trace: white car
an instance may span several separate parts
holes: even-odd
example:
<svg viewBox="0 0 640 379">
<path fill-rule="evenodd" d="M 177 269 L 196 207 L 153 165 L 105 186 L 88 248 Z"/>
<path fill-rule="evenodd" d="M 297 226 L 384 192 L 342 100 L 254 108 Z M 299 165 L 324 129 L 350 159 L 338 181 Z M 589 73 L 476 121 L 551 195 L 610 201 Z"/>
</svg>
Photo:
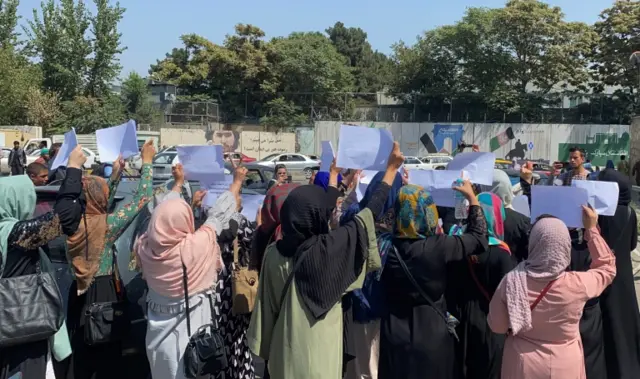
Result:
<svg viewBox="0 0 640 379">
<path fill-rule="evenodd" d="M 93 165 L 99 161 L 95 153 L 91 150 L 87 148 L 83 147 L 82 148 L 84 154 L 87 159 L 83 165 L 84 169 L 91 169 Z M 40 155 L 40 149 L 37 149 L 33 151 L 27 156 L 27 160 L 29 161 L 29 157 L 33 157 L 34 162 Z"/>
<path fill-rule="evenodd" d="M 434 154 L 432 155 L 428 155 L 420 158 L 425 168 L 428 169 L 445 170 L 449 162 L 453 161 L 453 157 L 443 154 Z"/>
<path fill-rule="evenodd" d="M 425 170 L 430 168 L 425 164 L 418 158 L 413 156 L 406 156 L 405 159 L 403 166 L 405 169 L 412 170 Z"/>
<path fill-rule="evenodd" d="M 273 168 L 278 164 L 282 164 L 289 170 L 299 170 L 304 172 L 308 179 L 312 174 L 314 169 L 318 169 L 321 161 L 312 159 L 306 155 L 295 153 L 282 153 L 280 154 L 272 154 L 254 163 Z"/>
</svg>

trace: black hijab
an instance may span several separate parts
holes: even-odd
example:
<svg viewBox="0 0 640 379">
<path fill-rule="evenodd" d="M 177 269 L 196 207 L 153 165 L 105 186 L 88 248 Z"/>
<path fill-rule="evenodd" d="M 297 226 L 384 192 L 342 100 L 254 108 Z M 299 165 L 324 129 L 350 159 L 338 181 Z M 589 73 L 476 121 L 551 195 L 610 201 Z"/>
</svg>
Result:
<svg viewBox="0 0 640 379">
<path fill-rule="evenodd" d="M 618 205 L 623 206 L 628 206 L 631 201 L 631 194 L 632 186 L 630 181 L 628 177 L 616 170 L 607 168 L 599 173 L 598 178 L 599 181 L 614 182 L 618 184 L 619 190 L 619 194 Z"/>
<path fill-rule="evenodd" d="M 292 190 L 282 205 L 280 216 L 283 236 L 277 243 L 277 248 L 280 254 L 287 257 L 293 257 L 295 262 L 302 259 L 294 277 L 296 285 L 304 303 L 311 312 L 315 319 L 320 319 L 334 306 L 340 301 L 345 291 L 358 277 L 362 271 L 368 247 L 367 230 L 355 219 L 332 231 L 328 230 L 332 212 L 341 193 L 335 187 L 329 187 L 326 191 L 317 185 L 304 185 Z"/>
</svg>

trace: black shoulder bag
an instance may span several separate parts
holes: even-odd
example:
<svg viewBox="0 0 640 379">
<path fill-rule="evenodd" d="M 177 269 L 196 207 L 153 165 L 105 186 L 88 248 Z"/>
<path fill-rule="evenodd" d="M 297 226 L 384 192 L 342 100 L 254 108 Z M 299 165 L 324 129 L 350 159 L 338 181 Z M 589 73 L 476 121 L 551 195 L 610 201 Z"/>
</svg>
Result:
<svg viewBox="0 0 640 379">
<path fill-rule="evenodd" d="M 447 317 L 433 301 L 429 297 L 419 285 L 414 278 L 410 272 L 404 261 L 395 247 L 392 248 L 392 249 L 408 279 L 421 296 L 427 302 L 429 306 L 433 308 L 446 324 L 448 332 L 458 341 L 459 341 L 455 328 L 459 322 L 455 318 L 451 317 Z"/>
<path fill-rule="evenodd" d="M 40 258 L 36 265 L 36 274 L 5 278 L 0 278 L 0 349 L 16 346 L 47 339 L 55 334 L 63 324 L 65 314 L 61 295 L 57 284 L 52 274 L 43 270 L 41 263 L 43 252 L 39 250 Z"/>
<path fill-rule="evenodd" d="M 215 375 L 228 367 L 228 360 L 224 345 L 224 341 L 219 331 L 216 319 L 216 315 L 213 303 L 212 294 L 207 294 L 211 313 L 211 324 L 207 324 L 200 326 L 194 335 L 191 332 L 190 309 L 186 267 L 183 262 L 182 266 L 183 274 L 183 283 L 185 298 L 187 330 L 190 338 L 183 356 L 184 372 L 185 377 L 192 379 L 203 376 Z"/>
<path fill-rule="evenodd" d="M 111 278 L 113 281 L 117 296 L 117 300 L 108 302 L 98 302 L 90 304 L 85 311 L 84 340 L 87 345 L 93 346 L 123 340 L 129 333 L 131 322 L 128 311 L 129 307 L 128 300 L 125 292 L 124 287 L 118 272 L 117 255 L 117 251 L 112 246 L 112 273 Z"/>
</svg>

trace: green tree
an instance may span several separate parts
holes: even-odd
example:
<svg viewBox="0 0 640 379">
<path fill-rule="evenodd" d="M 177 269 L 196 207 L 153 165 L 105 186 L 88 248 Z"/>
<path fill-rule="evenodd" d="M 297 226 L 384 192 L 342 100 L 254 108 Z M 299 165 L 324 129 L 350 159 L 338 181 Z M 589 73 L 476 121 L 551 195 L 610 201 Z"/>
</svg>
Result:
<svg viewBox="0 0 640 379">
<path fill-rule="evenodd" d="M 121 69 L 118 56 L 126 49 L 121 43 L 121 33 L 118 32 L 118 24 L 121 20 L 125 11 L 117 1 L 114 6 L 110 5 L 108 0 L 94 0 L 97 10 L 96 14 L 91 17 L 91 31 L 93 35 L 92 56 L 88 62 L 88 74 L 86 92 L 89 96 L 98 97 L 102 96 L 110 92 L 110 85 L 119 74 Z"/>
<path fill-rule="evenodd" d="M 17 12 L 19 3 L 19 0 L 0 0 L 0 49 L 13 48 L 17 45 L 17 37 L 16 28 L 19 17 Z"/>
<path fill-rule="evenodd" d="M 84 92 L 85 80 L 87 69 L 88 58 L 91 53 L 91 43 L 87 35 L 87 31 L 90 24 L 89 14 L 83 2 L 76 4 L 74 0 L 61 0 L 58 6 L 54 0 L 49 0 L 41 4 L 41 16 L 37 9 L 33 9 L 33 20 L 29 21 L 25 32 L 28 38 L 27 45 L 27 50 L 31 56 L 38 59 L 43 73 L 43 86 L 46 90 L 58 93 L 63 101 L 72 100 L 75 96 Z"/>
<path fill-rule="evenodd" d="M 272 66 L 278 86 L 276 91 L 306 111 L 310 105 L 325 107 L 331 112 L 335 112 L 332 116 L 344 119 L 349 118 L 354 104 L 345 103 L 345 96 L 340 92 L 349 92 L 353 90 L 354 79 L 346 58 L 339 53 L 328 38 L 320 33 L 293 33 L 285 38 L 275 38 L 270 43 L 274 53 Z"/>
<path fill-rule="evenodd" d="M 302 113 L 301 108 L 281 97 L 275 99 L 268 102 L 265 107 L 266 109 L 266 115 L 260 119 L 260 124 L 276 131 L 295 127 L 304 124 L 308 121 L 308 117 Z"/>
<path fill-rule="evenodd" d="M 387 56 L 379 52 L 373 50 L 370 44 L 367 40 L 367 33 L 361 29 L 352 27 L 347 28 L 342 22 L 336 22 L 334 26 L 325 30 L 329 38 L 339 53 L 348 58 L 350 67 L 354 76 L 354 88 L 356 92 L 375 92 L 383 90 L 388 81 L 390 74 L 390 61 Z"/>
<path fill-rule="evenodd" d="M 457 56 L 444 44 L 446 35 L 443 28 L 438 28 L 424 33 L 413 46 L 408 46 L 402 41 L 393 46 L 393 53 L 391 57 L 394 63 L 394 74 L 390 82 L 389 93 L 401 99 L 408 104 L 417 104 L 423 112 L 431 113 L 432 109 L 440 109 L 459 93 L 460 81 Z"/>
<path fill-rule="evenodd" d="M 142 78 L 139 74 L 132 72 L 122 83 L 121 97 L 127 113 L 127 117 L 134 120 L 139 124 L 147 124 L 160 121 L 161 114 L 153 105 L 150 91 L 148 87 L 147 79 Z"/>
<path fill-rule="evenodd" d="M 632 114 L 640 112 L 640 67 L 633 67 L 629 62 L 629 58 L 633 52 L 640 50 L 640 2 L 622 2 L 618 1 L 611 7 L 604 10 L 600 15 L 600 20 L 594 24 L 594 29 L 598 36 L 597 44 L 591 57 L 592 85 L 595 92 L 604 92 L 605 86 L 618 87 L 614 93 L 616 100 L 615 114 L 619 115 L 623 119 L 628 119 Z"/>
<path fill-rule="evenodd" d="M 59 96 L 55 93 L 44 91 L 36 87 L 31 87 L 27 92 L 25 100 L 25 108 L 28 124 L 33 125 L 42 126 L 44 135 L 52 134 L 53 130 L 52 129 L 57 119 L 61 116 L 60 111 Z"/>
<path fill-rule="evenodd" d="M 41 77 L 40 72 L 36 66 L 27 62 L 24 58 L 19 56 L 10 48 L 0 48 L 0 124 L 7 125 L 14 125 L 27 124 L 26 103 L 27 96 L 30 91 L 39 87 L 41 82 Z"/>
<path fill-rule="evenodd" d="M 127 120 L 125 109 L 119 97 L 110 94 L 97 98 L 86 96 L 78 96 L 72 100 L 62 102 L 60 116 L 56 121 L 55 126 L 58 131 L 66 131 L 75 126 L 77 133 L 82 134 L 94 133 L 95 130 L 121 124 Z"/>
<path fill-rule="evenodd" d="M 217 45 L 203 37 L 193 34 L 181 36 L 184 47 L 174 49 L 162 60 L 151 66 L 150 77 L 155 80 L 170 82 L 179 86 L 189 95 L 204 95 L 219 102 L 226 117 L 230 120 L 242 119 L 246 116 L 257 115 L 260 111 L 249 104 L 258 104 L 269 99 L 276 86 L 273 82 L 270 57 L 269 45 L 264 42 L 264 31 L 252 25 L 238 24 L 235 28 L 235 34 L 226 37 L 223 45 Z"/>
</svg>

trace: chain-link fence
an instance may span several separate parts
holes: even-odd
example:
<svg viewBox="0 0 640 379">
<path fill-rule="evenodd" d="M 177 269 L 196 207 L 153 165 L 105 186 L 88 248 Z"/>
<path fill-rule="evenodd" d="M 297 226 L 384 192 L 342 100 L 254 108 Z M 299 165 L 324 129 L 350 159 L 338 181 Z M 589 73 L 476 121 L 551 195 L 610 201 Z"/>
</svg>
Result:
<svg viewBox="0 0 640 379">
<path fill-rule="evenodd" d="M 163 111 L 166 124 L 198 124 L 205 125 L 212 122 L 216 122 L 220 121 L 220 112 L 218 104 L 213 102 L 173 102 L 166 105 Z"/>
<path fill-rule="evenodd" d="M 309 122 L 326 120 L 397 122 L 472 122 L 501 123 L 560 123 L 583 124 L 628 124 L 634 112 L 635 104 L 633 100 L 625 100 L 612 95 L 592 94 L 527 94 L 509 102 L 500 99 L 498 104 L 488 102 L 477 94 L 467 94 L 450 97 L 419 94 L 389 94 L 379 93 L 278 93 L 277 96 L 283 97 L 297 106 L 300 113 L 308 116 Z M 248 92 L 240 94 L 226 93 L 220 104 L 221 120 L 225 122 L 259 123 L 260 118 L 269 113 L 268 104 L 268 97 L 260 93 Z"/>
</svg>

